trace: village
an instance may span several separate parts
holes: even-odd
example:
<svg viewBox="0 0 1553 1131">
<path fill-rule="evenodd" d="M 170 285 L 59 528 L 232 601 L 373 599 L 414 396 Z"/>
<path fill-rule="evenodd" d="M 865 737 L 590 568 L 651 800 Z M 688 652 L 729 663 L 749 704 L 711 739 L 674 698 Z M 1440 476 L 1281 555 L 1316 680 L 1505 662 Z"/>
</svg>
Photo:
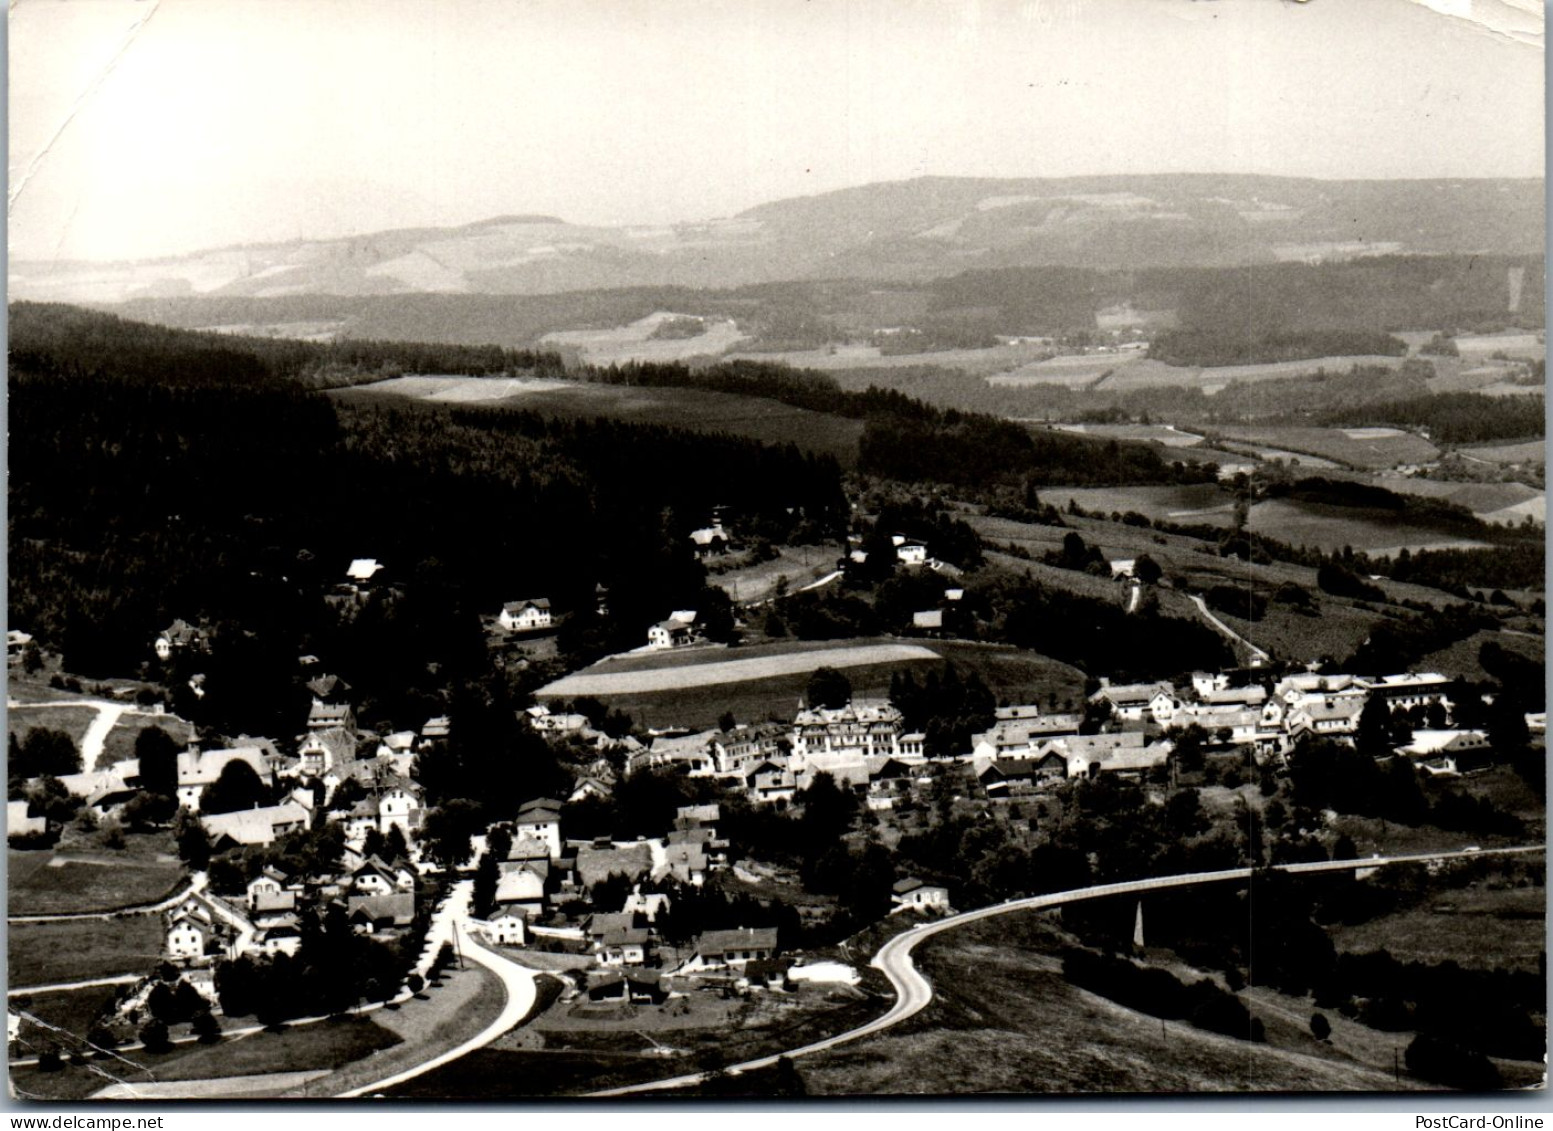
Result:
<svg viewBox="0 0 1553 1131">
<path fill-rule="evenodd" d="M 333 1007 L 413 995 L 452 962 L 447 945 L 459 936 L 449 917 L 499 952 L 562 979 L 562 1005 L 604 1027 L 641 1025 L 641 1010 L 693 1013 L 702 998 L 796 993 L 802 986 L 856 987 L 862 976 L 833 946 L 835 935 L 867 927 L 871 916 L 939 917 L 963 908 L 969 895 L 950 872 L 900 866 L 867 879 L 880 889 L 837 898 L 807 891 L 801 875 L 764 859 L 740 838 L 758 815 L 838 809 L 832 834 L 895 846 L 927 809 L 1012 823 L 1022 804 L 1043 816 L 1070 803 L 1062 791 L 1074 782 L 1125 782 L 1159 805 L 1182 788 L 1262 782 L 1265 795 L 1287 774 L 1291 754 L 1309 739 L 1360 749 L 1425 779 L 1470 776 L 1496 761 L 1486 729 L 1458 724 L 1451 680 L 1437 673 L 1335 674 L 1243 667 L 1139 684 L 1098 679 L 1078 712 L 1004 701 L 960 749 L 932 755 L 891 699 L 854 696 L 844 673 L 820 666 L 793 716 L 695 731 L 673 726 L 604 729 L 584 704 L 531 702 L 513 722 L 560 753 L 573 775 L 558 793 L 486 800 L 503 818 L 473 827 L 431 804 L 420 774 L 447 750 L 458 720 L 435 715 L 414 730 L 378 733 L 358 725 L 348 685 L 311 654 L 298 660 L 311 700 L 294 736 L 152 741 L 142 756 L 13 783 L 6 828 L 12 849 L 49 848 L 65 830 L 146 824 L 147 815 L 173 827 L 191 882 L 157 911 L 162 927 L 161 962 L 124 986 L 92 1030 L 94 1043 L 151 1044 L 168 1039 L 168 1020 L 194 1034 L 220 1031 L 211 1015 L 243 1008 L 276 1020 L 307 1010 L 277 987 L 267 1008 L 252 986 L 321 938 L 381 944 L 351 951 L 364 973 Z M 556 627 L 549 598 L 511 600 L 488 618 L 491 631 L 507 642 L 543 642 Z M 178 619 L 150 643 L 155 662 L 188 672 L 217 645 L 202 628 Z M 631 831 L 608 827 L 614 797 L 650 779 L 679 791 Z M 651 625 L 643 653 L 704 648 L 691 610 Z M 383 565 L 361 558 L 326 599 L 352 603 L 375 583 Z M 923 545 L 896 538 L 900 562 L 911 569 L 933 564 Z M 143 687 L 137 704 L 152 722 L 175 717 Z M 7 641 L 14 675 L 33 641 L 15 629 Z M 697 543 L 726 537 L 720 525 L 696 534 Z M 196 670 L 186 684 L 197 700 L 205 686 Z M 172 792 L 156 813 L 149 797 Z M 1545 715 L 1524 720 L 1541 733 Z"/>
</svg>

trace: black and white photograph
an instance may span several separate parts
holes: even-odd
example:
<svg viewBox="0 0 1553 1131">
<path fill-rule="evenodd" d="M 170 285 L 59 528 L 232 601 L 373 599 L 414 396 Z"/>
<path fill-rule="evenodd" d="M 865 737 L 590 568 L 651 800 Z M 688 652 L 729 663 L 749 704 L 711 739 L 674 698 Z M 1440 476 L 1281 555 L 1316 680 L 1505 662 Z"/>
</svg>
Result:
<svg viewBox="0 0 1553 1131">
<path fill-rule="evenodd" d="M 9 1106 L 43 1113 L 228 1100 L 252 1109 L 667 1100 L 682 1108 L 859 1097 L 1372 1097 L 1543 1102 L 1547 1068 L 1544 4 L 1527 0 L 11 0 L 8 33 L 6 882 Z"/>
</svg>

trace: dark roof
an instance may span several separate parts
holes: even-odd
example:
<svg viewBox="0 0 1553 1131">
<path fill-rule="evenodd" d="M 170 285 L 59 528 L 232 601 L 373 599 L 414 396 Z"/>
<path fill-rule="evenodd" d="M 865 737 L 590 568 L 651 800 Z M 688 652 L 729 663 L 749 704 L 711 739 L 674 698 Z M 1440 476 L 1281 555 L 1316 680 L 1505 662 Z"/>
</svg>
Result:
<svg viewBox="0 0 1553 1131">
<path fill-rule="evenodd" d="M 923 881 L 914 877 L 909 877 L 898 881 L 894 884 L 892 889 L 895 894 L 905 894 L 925 886 Z"/>
<path fill-rule="evenodd" d="M 731 950 L 765 949 L 775 950 L 779 933 L 775 927 L 769 928 L 744 928 L 708 931 L 698 937 L 696 949 L 703 954 L 721 954 Z"/>
<path fill-rule="evenodd" d="M 369 896 L 350 896 L 347 901 L 348 911 L 353 918 L 361 914 L 374 923 L 387 919 L 395 926 L 407 925 L 413 921 L 415 908 L 414 897 L 411 893 L 396 893 L 387 895 Z"/>
</svg>

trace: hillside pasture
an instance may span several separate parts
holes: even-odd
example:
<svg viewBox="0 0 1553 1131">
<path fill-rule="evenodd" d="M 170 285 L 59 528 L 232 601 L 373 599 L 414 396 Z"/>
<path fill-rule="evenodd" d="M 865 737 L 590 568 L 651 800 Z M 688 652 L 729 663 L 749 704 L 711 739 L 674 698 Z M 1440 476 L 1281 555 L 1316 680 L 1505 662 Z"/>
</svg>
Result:
<svg viewBox="0 0 1553 1131">
<path fill-rule="evenodd" d="M 1470 887 L 1440 891 L 1421 905 L 1353 925 L 1335 924 L 1327 929 L 1340 953 L 1365 953 L 1384 949 L 1399 961 L 1435 964 L 1451 961 L 1470 969 L 1536 970 L 1543 951 L 1547 892 L 1542 886 L 1496 889 L 1476 884 Z"/>
<path fill-rule="evenodd" d="M 7 712 L 7 732 L 22 740 L 32 729 L 51 729 L 65 732 L 71 737 L 79 751 L 87 729 L 99 713 L 94 707 L 54 706 L 33 706 L 19 704 L 10 707 Z"/>
<path fill-rule="evenodd" d="M 1486 521 L 1518 525 L 1522 515 L 1530 515 L 1538 522 L 1545 522 L 1545 493 L 1521 483 L 1464 483 L 1401 476 L 1377 479 L 1376 485 L 1398 494 L 1440 499 L 1466 508 Z"/>
<path fill-rule="evenodd" d="M 781 579 L 787 578 L 789 591 L 795 591 L 831 572 L 835 563 L 845 550 L 841 544 L 833 543 L 829 545 L 776 547 L 777 556 L 770 560 L 723 571 L 715 561 L 709 564 L 709 583 L 725 590 L 736 603 L 747 605 L 760 602 L 773 596 Z"/>
<path fill-rule="evenodd" d="M 1042 503 L 1064 510 L 1074 501 L 1084 511 L 1105 514 L 1136 512 L 1154 520 L 1228 527 L 1233 522 L 1234 497 L 1229 491 L 1215 484 L 1087 488 L 1054 488 L 1042 490 L 1039 496 Z"/>
<path fill-rule="evenodd" d="M 1477 462 L 1505 465 L 1530 464 L 1546 464 L 1546 441 L 1539 440 L 1517 443 L 1457 448 L 1457 453 L 1464 458 Z"/>
<path fill-rule="evenodd" d="M 8 924 L 8 987 L 17 988 L 149 972 L 162 957 L 163 929 L 159 915 L 140 915 L 106 922 L 98 919 Z"/>
<path fill-rule="evenodd" d="M 1402 550 L 1484 548 L 1485 543 L 1398 517 L 1398 513 L 1375 508 L 1342 507 L 1284 499 L 1273 499 L 1256 503 L 1251 509 L 1248 526 L 1255 533 L 1296 546 L 1316 547 L 1326 552 L 1337 551 L 1347 547 L 1372 553 L 1394 556 Z"/>
</svg>

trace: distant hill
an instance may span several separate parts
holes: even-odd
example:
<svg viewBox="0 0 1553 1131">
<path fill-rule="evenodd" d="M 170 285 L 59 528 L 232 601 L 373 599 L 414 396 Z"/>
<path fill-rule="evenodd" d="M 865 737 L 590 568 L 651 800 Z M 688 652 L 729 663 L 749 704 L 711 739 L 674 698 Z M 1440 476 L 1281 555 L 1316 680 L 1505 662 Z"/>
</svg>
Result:
<svg viewBox="0 0 1553 1131">
<path fill-rule="evenodd" d="M 343 238 L 225 248 L 151 261 L 112 264 L 12 262 L 11 298 L 103 304 L 142 299 L 197 297 L 374 296 L 405 294 L 533 295 L 637 287 L 725 288 L 778 281 L 847 278 L 913 283 L 976 269 L 1070 266 L 1093 268 L 1216 267 L 1285 262 L 1332 262 L 1385 254 L 1536 255 L 1543 249 L 1545 185 L 1541 180 L 1330 181 L 1231 175 L 1157 175 L 1040 179 L 927 178 L 873 185 L 765 204 L 731 218 L 664 226 L 588 227 L 547 216 L 510 215 L 452 228 L 407 229 Z"/>
</svg>

